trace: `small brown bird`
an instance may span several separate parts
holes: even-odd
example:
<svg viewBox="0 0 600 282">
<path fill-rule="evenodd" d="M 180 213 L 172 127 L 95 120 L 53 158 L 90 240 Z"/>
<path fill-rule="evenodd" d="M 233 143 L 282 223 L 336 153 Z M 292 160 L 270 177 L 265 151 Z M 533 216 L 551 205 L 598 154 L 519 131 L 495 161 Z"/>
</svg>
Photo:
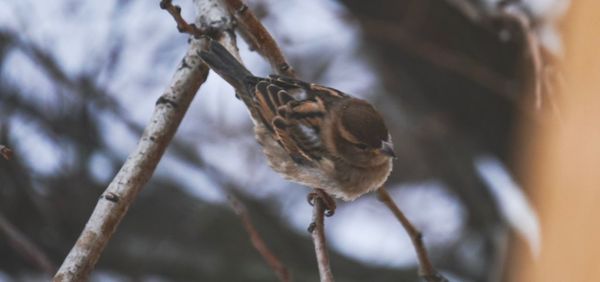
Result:
<svg viewBox="0 0 600 282">
<path fill-rule="evenodd" d="M 262 146 L 272 168 L 289 180 L 314 188 L 319 188 L 331 195 L 346 200 L 353 200 L 365 193 L 379 189 L 388 177 L 392 168 L 392 158 L 395 157 L 391 137 L 380 114 L 366 101 L 352 97 L 335 89 L 286 77 L 272 75 L 268 78 L 255 77 L 220 44 L 211 39 L 207 48 L 199 55 L 211 68 L 236 89 L 238 97 L 245 103 L 253 119 L 256 138 Z"/>
</svg>

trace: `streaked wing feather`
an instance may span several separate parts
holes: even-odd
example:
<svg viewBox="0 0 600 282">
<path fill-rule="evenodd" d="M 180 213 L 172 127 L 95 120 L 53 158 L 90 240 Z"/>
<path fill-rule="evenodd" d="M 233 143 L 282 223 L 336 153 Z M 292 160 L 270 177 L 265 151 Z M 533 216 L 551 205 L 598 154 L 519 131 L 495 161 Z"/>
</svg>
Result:
<svg viewBox="0 0 600 282">
<path fill-rule="evenodd" d="M 298 146 L 298 142 L 290 133 L 290 129 L 295 126 L 287 123 L 282 117 L 278 116 L 273 121 L 273 127 L 275 131 L 276 136 L 279 143 L 288 153 L 293 160 L 297 163 L 302 164 L 306 164 L 313 160 L 310 156 L 306 154 L 304 150 Z"/>
<path fill-rule="evenodd" d="M 334 89 L 304 82 L 290 78 L 278 76 L 272 76 L 268 79 L 262 79 L 256 84 L 254 97 L 256 110 L 267 127 L 273 132 L 277 140 L 296 162 L 304 164 L 319 160 L 323 153 L 323 148 L 321 143 L 320 132 L 321 121 L 326 114 L 329 101 L 346 97 L 344 94 Z"/>
</svg>

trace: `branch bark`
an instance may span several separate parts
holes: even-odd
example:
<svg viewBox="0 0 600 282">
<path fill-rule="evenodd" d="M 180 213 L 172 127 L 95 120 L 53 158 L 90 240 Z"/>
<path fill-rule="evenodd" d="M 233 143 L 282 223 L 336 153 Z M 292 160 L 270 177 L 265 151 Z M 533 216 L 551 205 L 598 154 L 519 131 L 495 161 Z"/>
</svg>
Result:
<svg viewBox="0 0 600 282">
<path fill-rule="evenodd" d="M 328 250 L 325 237 L 324 224 L 325 205 L 322 199 L 318 196 L 313 198 L 313 213 L 312 222 L 309 228 L 315 249 L 319 272 L 321 282 L 333 282 L 334 278 L 330 267 Z"/>
<path fill-rule="evenodd" d="M 296 77 L 295 71 L 287 61 L 281 50 L 271 35 L 252 12 L 248 8 L 241 0 L 223 0 L 238 22 L 240 34 L 249 45 L 256 50 L 265 58 L 269 61 L 274 72 L 278 74 L 290 77 Z"/>
<path fill-rule="evenodd" d="M 419 263 L 419 274 L 425 281 L 432 282 L 438 282 L 449 281 L 439 274 L 434 268 L 430 261 L 425 247 L 422 240 L 422 233 L 416 229 L 409 220 L 402 212 L 395 203 L 385 188 L 381 187 L 378 191 L 379 200 L 385 204 L 393 213 L 400 222 L 410 237 L 416 252 Z"/>
<path fill-rule="evenodd" d="M 195 94 L 208 75 L 208 69 L 197 54 L 206 41 L 202 39 L 191 41 L 190 46 L 179 67 L 173 76 L 171 84 L 158 100 L 150 122 L 146 127 L 136 149 L 129 156 L 119 171 L 100 198 L 93 212 L 76 243 L 69 253 L 58 271 L 54 277 L 54 281 L 83 281 L 87 280 L 106 245 L 130 206 L 140 191 L 150 178 L 166 148 L 173 137 Z M 197 24 L 201 26 L 210 26 L 221 31 L 231 31 L 232 27 L 230 18 L 225 9 L 218 4 L 217 0 L 200 0 L 195 2 L 198 11 Z M 223 32 L 219 40 L 230 45 L 235 43 L 231 32 Z"/>
</svg>

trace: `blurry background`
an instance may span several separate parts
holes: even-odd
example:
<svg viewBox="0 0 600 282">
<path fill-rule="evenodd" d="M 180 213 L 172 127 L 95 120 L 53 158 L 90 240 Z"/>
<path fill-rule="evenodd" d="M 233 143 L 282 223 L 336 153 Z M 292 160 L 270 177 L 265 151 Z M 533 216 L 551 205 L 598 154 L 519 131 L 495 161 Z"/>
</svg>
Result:
<svg viewBox="0 0 600 282">
<path fill-rule="evenodd" d="M 532 255 L 539 251 L 539 228 L 535 210 L 529 205 L 515 157 L 529 158 L 515 139 L 522 121 L 534 125 L 561 116 L 551 101 L 556 98 L 548 84 L 536 91 L 536 69 L 529 42 L 534 41 L 545 59 L 562 55 L 561 37 L 555 28 L 569 3 L 565 0 L 410 0 L 402 1 L 318 0 L 251 0 L 247 2 L 275 37 L 302 79 L 328 85 L 371 101 L 384 114 L 399 156 L 387 187 L 399 205 L 423 232 L 435 266 L 453 281 L 502 281 L 508 244 L 519 239 Z M 16 230 L 37 246 L 50 259 L 46 269 L 58 266 L 74 243 L 100 195 L 136 143 L 158 99 L 187 48 L 187 37 L 177 32 L 173 19 L 153 1 L 0 0 L 0 143 L 14 149 L 14 160 L 0 159 L 0 281 L 32 281 L 49 279 L 32 253 L 19 247 L 8 233 Z M 312 210 L 306 202 L 307 189 L 284 181 L 268 168 L 258 145 L 254 140 L 248 115 L 241 102 L 235 99 L 231 87 L 212 74 L 201 88 L 174 140 L 153 177 L 119 227 L 100 260 L 92 279 L 98 281 L 277 281 L 275 276 L 251 245 L 240 221 L 228 206 L 226 196 L 232 190 L 244 203 L 263 238 L 290 269 L 296 281 L 317 281 L 316 261 L 307 228 Z M 372 194 L 350 203 L 339 203 L 335 216 L 326 219 L 326 230 L 332 254 L 332 269 L 338 281 L 417 281 L 415 255 L 410 241 L 397 221 Z M 247 66 L 258 75 L 269 75 L 269 66 L 240 39 L 240 51 Z M 530 30 L 506 14 L 505 6 L 520 12 L 530 23 Z M 195 17 L 192 1 L 176 1 L 189 21 Z M 544 108 L 553 108 L 550 116 L 541 113 Z M 544 61 L 545 70 L 552 70 L 550 61 Z"/>
</svg>

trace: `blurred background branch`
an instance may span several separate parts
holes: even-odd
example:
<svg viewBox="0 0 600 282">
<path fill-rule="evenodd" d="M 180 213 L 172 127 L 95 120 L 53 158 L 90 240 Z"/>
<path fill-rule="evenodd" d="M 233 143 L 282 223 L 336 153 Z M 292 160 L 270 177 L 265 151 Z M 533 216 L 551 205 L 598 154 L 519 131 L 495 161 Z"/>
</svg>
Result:
<svg viewBox="0 0 600 282">
<path fill-rule="evenodd" d="M 256 228 L 253 224 L 246 208 L 235 196 L 231 195 L 229 197 L 231 207 L 240 218 L 245 229 L 254 247 L 260 254 L 276 274 L 279 280 L 285 282 L 291 281 L 290 273 L 286 266 L 282 263 L 278 257 L 274 255 L 272 251 L 267 246 L 265 242 L 259 234 Z"/>
<path fill-rule="evenodd" d="M 425 246 L 423 243 L 423 234 L 414 227 L 414 226 L 394 202 L 385 188 L 384 186 L 377 191 L 379 200 L 386 205 L 402 225 L 408 234 L 414 247 L 419 264 L 419 274 L 425 281 L 432 282 L 439 282 L 448 281 L 436 271 L 431 262 Z"/>
<path fill-rule="evenodd" d="M 0 215 L 0 232 L 5 236 L 15 250 L 22 255 L 21 256 L 30 261 L 41 271 L 49 276 L 53 275 L 56 270 L 56 268 L 44 253 L 24 234 L 20 231 L 1 214 Z"/>
</svg>

